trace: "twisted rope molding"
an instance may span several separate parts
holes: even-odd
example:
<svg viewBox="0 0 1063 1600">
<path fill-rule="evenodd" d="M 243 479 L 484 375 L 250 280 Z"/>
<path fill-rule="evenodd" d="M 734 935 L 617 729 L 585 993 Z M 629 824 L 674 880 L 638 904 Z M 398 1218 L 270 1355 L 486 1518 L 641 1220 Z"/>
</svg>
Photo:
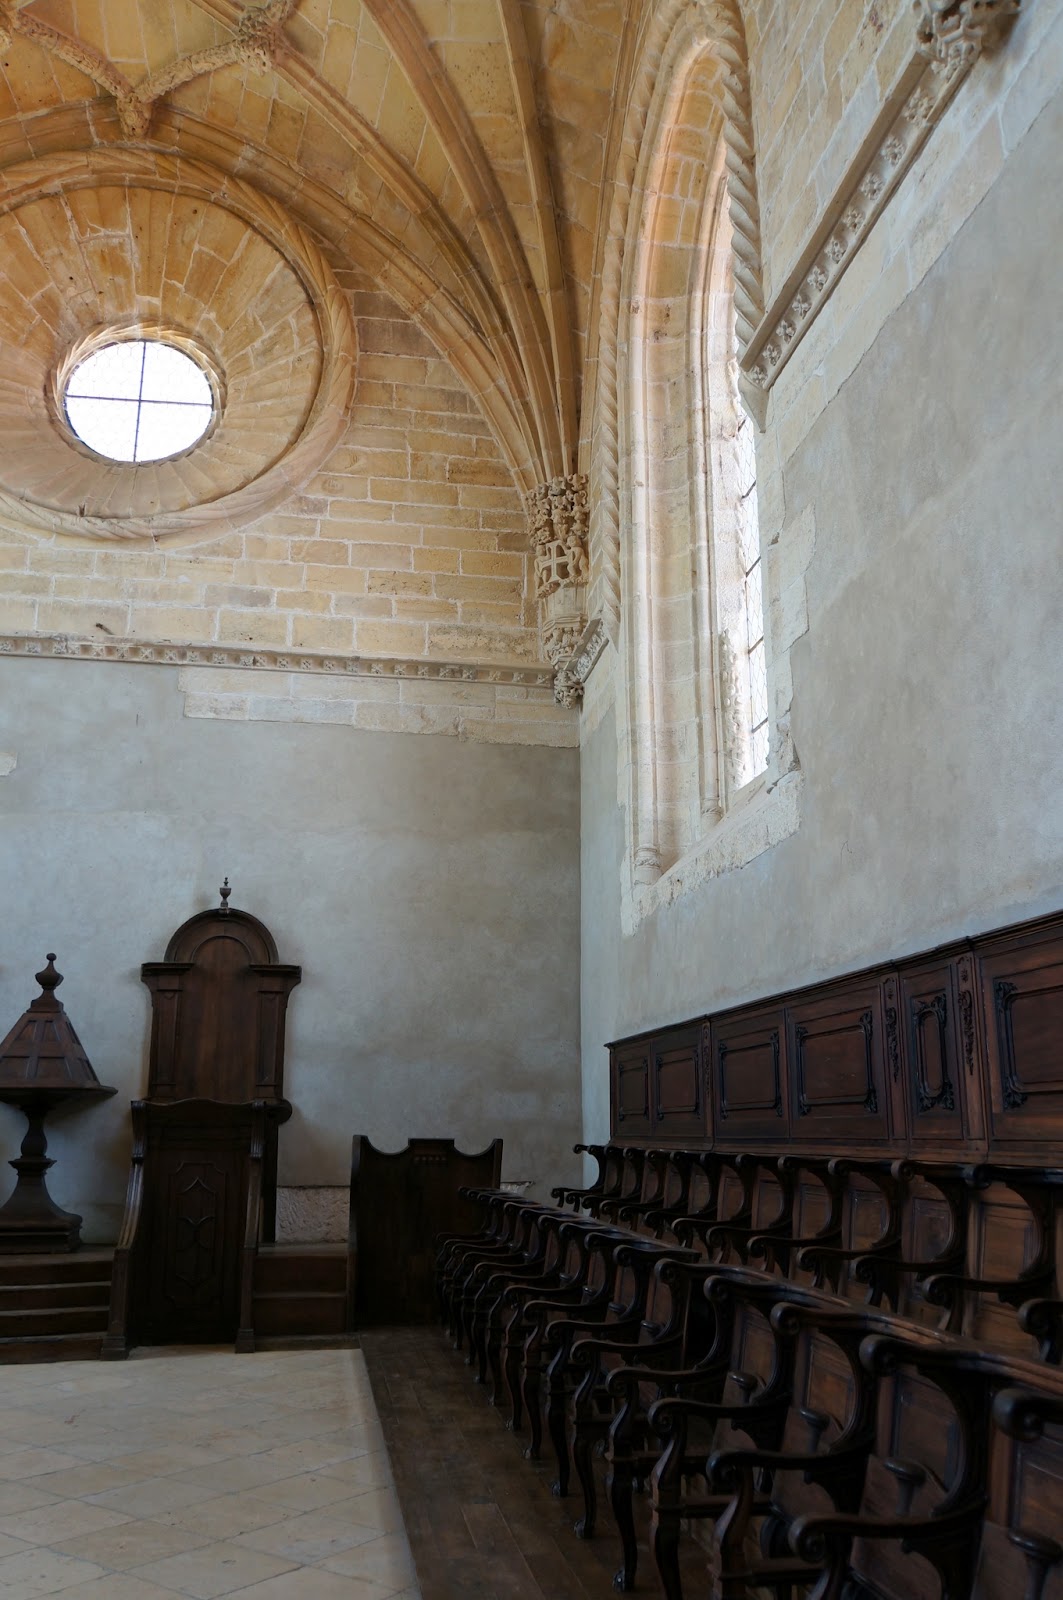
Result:
<svg viewBox="0 0 1063 1600">
<path fill-rule="evenodd" d="M 599 486 L 597 523 L 603 619 L 610 640 L 618 642 L 621 604 L 618 366 L 622 273 L 635 175 L 651 107 L 659 87 L 662 63 L 700 43 L 713 46 L 723 69 L 720 95 L 735 258 L 735 305 L 740 353 L 745 348 L 763 314 L 760 217 L 756 181 L 752 105 L 744 25 L 738 0 L 705 0 L 692 11 L 687 0 L 667 0 L 656 13 L 642 53 L 638 77 L 630 100 L 609 227 L 610 244 L 604 264 L 600 319 L 596 480 Z"/>
<path fill-rule="evenodd" d="M 113 180 L 126 187 L 142 185 L 199 198 L 229 210 L 273 246 L 299 278 L 316 315 L 323 364 L 314 400 L 297 438 L 278 461 L 237 490 L 183 510 L 136 517 L 78 515 L 0 490 L 0 522 L 19 533 L 29 530 L 45 536 L 61 534 L 105 540 L 172 539 L 180 535 L 211 536 L 240 526 L 276 506 L 312 474 L 344 435 L 354 380 L 356 333 L 348 302 L 319 246 L 282 206 L 244 180 L 226 175 L 204 163 L 135 148 L 107 146 L 84 152 L 62 152 L 11 168 L 0 175 L 0 217 L 42 196 Z"/>
</svg>

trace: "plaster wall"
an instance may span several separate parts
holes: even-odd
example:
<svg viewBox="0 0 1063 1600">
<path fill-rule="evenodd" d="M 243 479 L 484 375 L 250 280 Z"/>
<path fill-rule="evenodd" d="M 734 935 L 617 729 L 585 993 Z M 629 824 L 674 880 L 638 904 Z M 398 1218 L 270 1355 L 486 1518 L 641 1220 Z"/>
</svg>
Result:
<svg viewBox="0 0 1063 1600">
<path fill-rule="evenodd" d="M 792 740 L 802 782 L 799 825 L 791 836 L 652 912 L 625 937 L 620 924 L 625 822 L 616 798 L 618 757 L 611 652 L 598 670 L 584 711 L 582 763 L 584 1136 L 597 1139 L 609 1130 L 605 1041 L 648 1027 L 739 1003 L 1051 909 L 1063 904 L 1063 718 L 1057 688 L 1063 618 L 1060 602 L 1058 484 L 1063 458 L 1059 422 L 1063 385 L 1056 341 L 1061 216 L 1043 200 L 1063 139 L 1063 95 L 1057 89 L 918 285 L 885 320 L 857 365 L 792 448 L 781 450 L 773 418 L 757 449 L 776 462 L 772 493 L 783 529 L 801 531 L 806 630 L 792 642 Z M 773 560 L 783 560 L 791 533 L 785 532 Z"/>
<path fill-rule="evenodd" d="M 129 1149 L 128 1101 L 145 1089 L 151 1010 L 139 963 L 161 958 L 174 927 L 217 900 L 216 887 L 226 873 L 234 885 L 233 903 L 254 912 L 273 930 L 282 960 L 301 963 L 304 975 L 288 1010 L 286 1086 L 295 1111 L 281 1135 L 281 1185 L 345 1185 L 352 1133 L 365 1132 L 382 1148 L 398 1149 L 410 1135 L 451 1136 L 467 1151 L 504 1136 L 504 1176 L 548 1185 L 574 1177 L 571 1143 L 578 1124 L 578 752 L 309 725 L 186 718 L 177 667 L 0 657 L 0 830 L 5 910 L 0 922 L 0 1032 L 6 1032 L 37 991 L 32 976 L 52 949 L 66 980 L 59 993 L 101 1081 L 118 1086 L 113 1101 L 49 1125 L 58 1203 L 83 1213 L 88 1239 L 113 1240 L 122 1213 Z M 16 1155 L 22 1121 L 5 1110 L 0 1130 L 4 1155 Z"/>
</svg>

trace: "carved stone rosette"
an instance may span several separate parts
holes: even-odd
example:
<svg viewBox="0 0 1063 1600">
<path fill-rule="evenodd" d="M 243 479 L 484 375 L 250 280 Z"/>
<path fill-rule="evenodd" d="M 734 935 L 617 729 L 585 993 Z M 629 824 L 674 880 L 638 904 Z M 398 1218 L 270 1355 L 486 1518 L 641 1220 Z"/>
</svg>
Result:
<svg viewBox="0 0 1063 1600">
<path fill-rule="evenodd" d="M 535 593 L 539 606 L 539 626 L 544 655 L 555 671 L 555 697 L 560 705 L 573 706 L 581 699 L 583 680 L 575 669 L 587 646 L 586 598 L 589 569 L 587 545 L 588 527 L 588 479 L 583 473 L 555 477 L 532 490 L 526 497 L 530 537 L 533 549 Z"/>
</svg>

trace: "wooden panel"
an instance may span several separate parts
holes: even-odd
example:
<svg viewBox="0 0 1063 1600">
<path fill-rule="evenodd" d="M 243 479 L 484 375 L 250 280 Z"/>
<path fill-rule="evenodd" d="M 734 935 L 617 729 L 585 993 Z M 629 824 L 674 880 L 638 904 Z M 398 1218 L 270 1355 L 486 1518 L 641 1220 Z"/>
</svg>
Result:
<svg viewBox="0 0 1063 1600">
<path fill-rule="evenodd" d="M 656 1137 L 699 1137 L 706 1132 L 699 1027 L 686 1027 L 656 1036 L 652 1043 L 653 1078 L 652 1083 L 652 1111 Z"/>
<path fill-rule="evenodd" d="M 751 1141 L 770 1142 L 786 1140 L 789 1131 L 785 1069 L 785 1016 L 780 1007 L 732 1013 L 715 1020 L 712 1029 L 712 1089 L 717 1139 L 720 1144 L 742 1147 Z"/>
<path fill-rule="evenodd" d="M 854 1141 L 857 1146 L 885 1142 L 890 1136 L 889 1104 L 884 1061 L 884 1028 L 881 985 L 864 983 L 850 988 L 839 987 L 823 997 L 787 1009 L 794 1140 L 819 1144 L 841 1139 Z"/>
<path fill-rule="evenodd" d="M 169 1107 L 147 1103 L 148 1154 L 144 1166 L 145 1197 L 143 1230 L 137 1246 L 138 1266 L 134 1283 L 133 1327 L 137 1340 L 144 1343 L 224 1343 L 236 1337 L 239 1307 L 239 1259 L 244 1230 L 252 1128 L 252 1108 L 188 1100 Z"/>
<path fill-rule="evenodd" d="M 403 1150 L 394 1153 L 378 1151 L 364 1135 L 353 1140 L 351 1187 L 351 1249 L 356 1258 L 355 1309 L 358 1325 L 407 1324 L 431 1321 L 436 1313 L 434 1286 L 435 1238 L 440 1233 L 475 1233 L 482 1220 L 480 1206 L 459 1194 L 462 1187 L 497 1187 L 501 1170 L 502 1140 L 497 1138 L 485 1151 L 467 1155 L 447 1139 L 412 1139 Z"/>
<path fill-rule="evenodd" d="M 1063 989 L 1063 934 L 1039 932 L 1026 942 L 1019 939 L 1002 939 L 1000 949 L 984 948 L 979 962 L 988 1073 L 987 1087 L 993 1140 L 1002 1146 L 1047 1144 L 1057 1149 L 1063 1134 Z"/>
<path fill-rule="evenodd" d="M 977 1138 L 979 1119 L 973 1123 L 968 1111 L 970 1084 L 969 1064 L 974 1043 L 963 1032 L 974 1025 L 969 1013 L 969 996 L 962 1013 L 960 1008 L 957 963 L 946 959 L 902 972 L 898 981 L 899 1003 L 899 1054 L 910 1134 L 914 1148 L 963 1147 Z"/>
<path fill-rule="evenodd" d="M 624 1139 L 648 1137 L 652 1128 L 650 1104 L 650 1072 L 651 1040 L 638 1040 L 614 1048 L 611 1054 L 613 1083 L 612 1132 L 613 1138 Z"/>
</svg>

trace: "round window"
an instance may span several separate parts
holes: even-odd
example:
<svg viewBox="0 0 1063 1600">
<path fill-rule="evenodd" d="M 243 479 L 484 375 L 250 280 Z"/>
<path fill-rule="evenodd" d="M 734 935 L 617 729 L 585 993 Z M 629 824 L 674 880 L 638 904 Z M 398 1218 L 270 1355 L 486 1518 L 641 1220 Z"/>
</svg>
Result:
<svg viewBox="0 0 1063 1600">
<path fill-rule="evenodd" d="M 127 339 L 100 346 L 73 367 L 63 390 L 63 405 L 68 425 L 79 440 L 98 455 L 115 462 L 138 463 L 160 461 L 189 449 L 203 438 L 215 417 L 215 396 L 205 370 L 183 350 L 160 339 Z"/>
</svg>

